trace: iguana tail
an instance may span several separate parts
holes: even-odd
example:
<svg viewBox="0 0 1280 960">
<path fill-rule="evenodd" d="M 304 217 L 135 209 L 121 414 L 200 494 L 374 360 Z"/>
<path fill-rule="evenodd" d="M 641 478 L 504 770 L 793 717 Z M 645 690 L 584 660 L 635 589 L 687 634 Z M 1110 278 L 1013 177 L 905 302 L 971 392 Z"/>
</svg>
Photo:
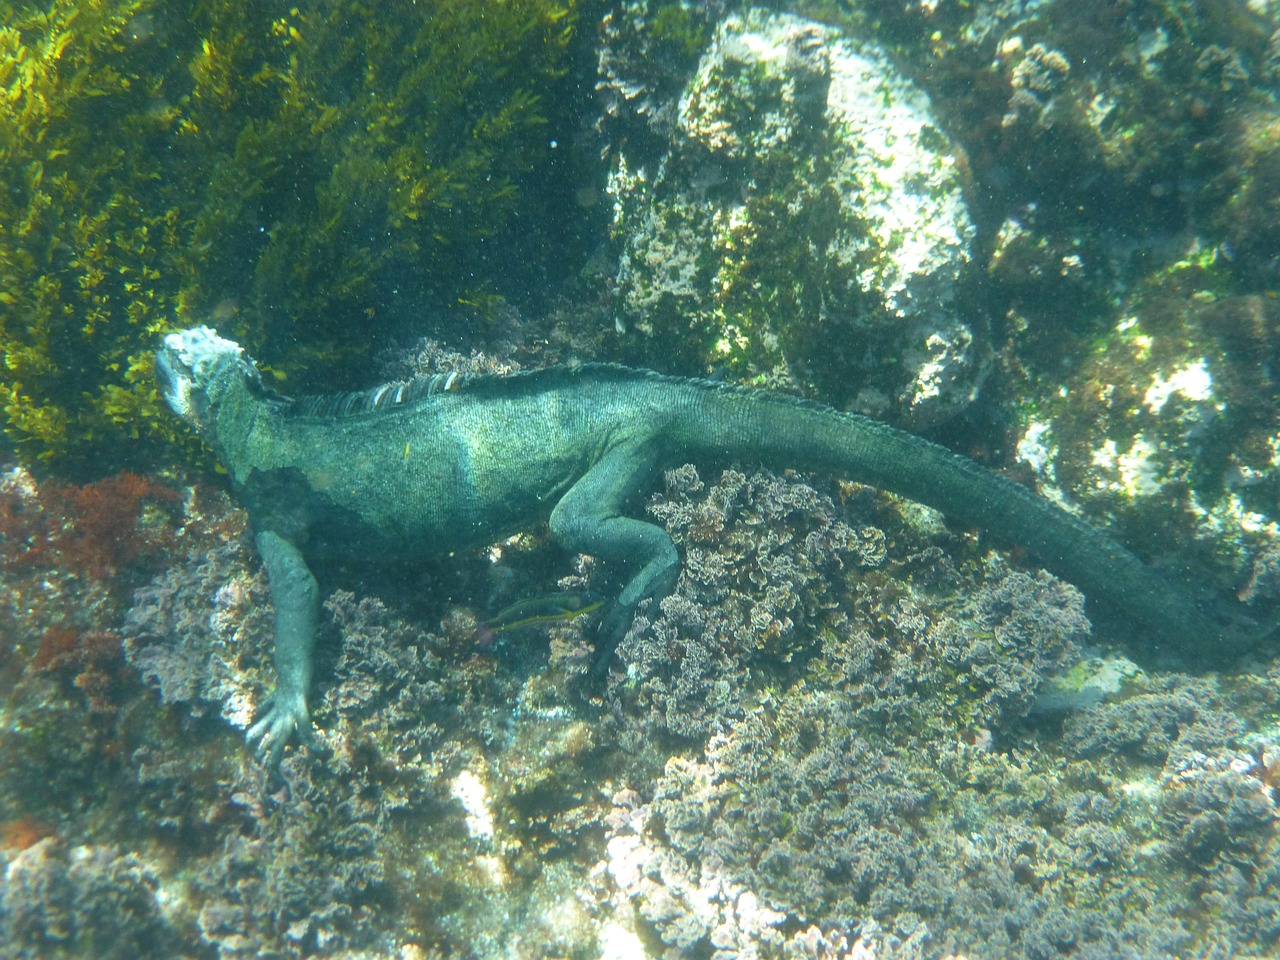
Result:
<svg viewBox="0 0 1280 960">
<path fill-rule="evenodd" d="M 1029 490 L 934 443 L 870 419 L 789 397 L 730 387 L 707 386 L 691 397 L 671 432 L 682 454 L 758 460 L 769 465 L 824 472 L 880 488 L 933 507 L 955 521 L 979 527 L 1026 549 L 1053 572 L 1079 587 L 1090 600 L 1195 654 L 1205 655 L 1219 649 L 1224 640 L 1240 640 L 1204 613 L 1185 590 L 1178 590 L 1110 537 Z"/>
</svg>

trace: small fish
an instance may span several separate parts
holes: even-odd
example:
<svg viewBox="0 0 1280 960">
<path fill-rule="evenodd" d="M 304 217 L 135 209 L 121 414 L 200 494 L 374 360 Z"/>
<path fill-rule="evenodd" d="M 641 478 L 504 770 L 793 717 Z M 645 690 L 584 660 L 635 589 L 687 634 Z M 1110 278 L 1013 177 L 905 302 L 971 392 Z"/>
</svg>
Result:
<svg viewBox="0 0 1280 960">
<path fill-rule="evenodd" d="M 487 620 L 480 623 L 477 631 L 479 644 L 486 647 L 495 640 L 498 634 L 532 625 L 568 621 L 595 611 L 603 605 L 603 599 L 593 594 L 582 592 L 563 592 L 545 596 L 523 600 L 503 609 Z"/>
</svg>

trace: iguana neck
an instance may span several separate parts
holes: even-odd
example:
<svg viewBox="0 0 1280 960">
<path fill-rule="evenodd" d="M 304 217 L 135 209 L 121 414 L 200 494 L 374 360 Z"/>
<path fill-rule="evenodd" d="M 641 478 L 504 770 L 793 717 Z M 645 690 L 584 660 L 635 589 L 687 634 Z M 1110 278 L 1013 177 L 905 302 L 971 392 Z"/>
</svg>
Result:
<svg viewBox="0 0 1280 960">
<path fill-rule="evenodd" d="M 217 373 L 208 388 L 209 407 L 203 419 L 202 437 L 212 448 L 234 481 L 243 481 L 243 473 L 249 468 L 250 440 L 253 434 L 267 426 L 267 421 L 277 417 L 274 403 L 248 373 L 242 361 L 228 361 Z"/>
</svg>

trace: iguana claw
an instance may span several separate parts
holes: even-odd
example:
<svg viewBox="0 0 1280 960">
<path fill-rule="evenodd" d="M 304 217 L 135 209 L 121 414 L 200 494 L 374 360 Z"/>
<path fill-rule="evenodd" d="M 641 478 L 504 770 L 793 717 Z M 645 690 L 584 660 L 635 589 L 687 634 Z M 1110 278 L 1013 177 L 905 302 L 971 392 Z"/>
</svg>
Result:
<svg viewBox="0 0 1280 960">
<path fill-rule="evenodd" d="M 285 696 L 277 692 L 270 697 L 268 710 L 247 730 L 246 741 L 251 750 L 268 769 L 278 768 L 286 746 L 296 732 L 303 743 L 314 744 L 315 736 L 304 696 Z"/>
</svg>

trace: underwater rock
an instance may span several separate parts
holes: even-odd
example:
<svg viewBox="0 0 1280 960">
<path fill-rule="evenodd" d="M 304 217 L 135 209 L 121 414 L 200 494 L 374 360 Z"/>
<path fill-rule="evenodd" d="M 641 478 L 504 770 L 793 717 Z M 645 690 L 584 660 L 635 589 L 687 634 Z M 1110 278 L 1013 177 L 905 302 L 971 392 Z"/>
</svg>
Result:
<svg viewBox="0 0 1280 960">
<path fill-rule="evenodd" d="M 829 659 L 830 670 L 850 687 L 859 719 L 877 725 L 902 715 L 963 716 L 980 728 L 1028 714 L 1047 678 L 1072 663 L 1090 630 L 1081 593 L 1047 573 L 1011 570 L 996 554 L 961 574 L 937 551 L 913 557 L 907 545 L 914 534 L 861 521 L 870 506 L 859 503 L 854 514 L 799 478 L 726 470 L 709 486 L 689 464 L 667 473 L 667 491 L 648 506 L 684 551 L 687 563 L 674 591 L 639 618 L 618 649 L 628 675 L 615 691 L 640 709 L 647 725 L 682 738 L 704 736 L 744 717 L 757 683 L 776 684 L 820 655 Z M 890 558 L 889 541 L 899 545 Z"/>
<path fill-rule="evenodd" d="M 1238 172 L 1233 194 L 1216 214 L 1218 231 L 1226 240 L 1226 250 L 1231 254 L 1233 272 L 1257 285 L 1272 289 L 1280 282 L 1280 110 L 1273 102 L 1247 112 L 1240 120 L 1240 133 L 1231 147 L 1232 170 Z M 1280 17 L 1277 17 L 1277 33 L 1280 37 Z"/>
<path fill-rule="evenodd" d="M 766 671 L 810 657 L 817 642 L 815 625 L 823 625 L 838 616 L 839 598 L 830 577 L 847 564 L 870 568 L 883 562 L 885 533 L 869 525 L 856 529 L 843 521 L 833 500 L 802 481 L 761 471 L 748 476 L 732 469 L 708 487 L 690 464 L 667 473 L 667 495 L 655 498 L 649 509 L 685 551 L 686 565 L 674 593 L 655 604 L 621 643 L 619 651 L 649 724 L 679 736 L 702 736 L 741 714 L 752 663 L 759 663 Z"/>
<path fill-rule="evenodd" d="M 1146 683 L 1140 692 L 1128 694 L 1114 702 L 1099 703 L 1067 720 L 1064 727 L 1063 747 L 1075 756 L 1129 756 L 1164 762 L 1173 754 L 1179 755 L 1231 742 L 1243 732 L 1243 725 L 1233 714 L 1216 706 L 1218 699 L 1209 683 L 1175 675 L 1168 678 Z"/>
<path fill-rule="evenodd" d="M 1092 353 L 1070 371 L 1056 391 L 1027 396 L 1020 404 L 1021 433 L 1016 454 L 1034 474 L 1041 493 L 1089 516 L 1117 521 L 1126 539 L 1147 555 L 1177 557 L 1190 574 L 1172 571 L 1199 588 L 1207 586 L 1256 606 L 1260 620 L 1280 595 L 1280 586 L 1273 573 L 1280 539 L 1274 508 L 1280 484 L 1280 440 L 1276 433 L 1277 406 L 1274 376 L 1280 305 L 1269 296 L 1231 294 L 1226 288 L 1222 253 L 1216 249 L 1198 249 L 1152 278 L 1128 299 L 1112 328 L 1098 335 Z"/>
<path fill-rule="evenodd" d="M 15 960 L 62 956 L 89 956 L 110 960 L 179 954 L 177 931 L 166 914 L 165 891 L 161 890 L 160 870 L 136 856 L 108 845 L 67 847 L 55 838 L 44 838 L 23 851 L 0 855 L 4 881 L 0 888 L 0 955 Z"/>
<path fill-rule="evenodd" d="M 262 670 L 271 660 L 263 638 L 269 636 L 270 609 L 264 571 L 249 572 L 249 557 L 243 543 L 227 543 L 202 554 L 194 552 L 137 590 L 124 622 L 124 648 L 127 659 L 158 692 L 165 703 L 185 705 L 195 717 L 217 710 L 236 727 L 247 728 L 253 716 L 255 687 L 262 684 Z"/>
<path fill-rule="evenodd" d="M 1207 871 L 1227 865 L 1250 867 L 1268 858 L 1265 851 L 1273 849 L 1277 816 L 1276 805 L 1268 775 L 1252 757 L 1236 755 L 1226 750 L 1217 750 L 1212 753 L 1193 753 L 1167 765 L 1159 808 L 1160 822 L 1170 842 L 1172 855 L 1184 859 L 1194 867 Z"/>
<path fill-rule="evenodd" d="M 687 858 L 688 843 L 671 844 L 667 836 L 682 807 L 697 807 L 697 834 L 708 828 L 710 812 L 719 808 L 730 789 L 716 782 L 714 765 L 673 757 L 668 763 L 654 802 L 641 804 L 633 791 L 621 791 L 615 796 L 601 873 L 608 876 L 616 909 L 629 905 L 645 925 L 653 929 L 665 948 L 660 956 L 674 960 L 706 956 L 718 960 L 757 960 L 768 957 L 810 957 L 821 960 L 863 955 L 849 952 L 849 938 L 805 922 L 804 915 L 775 910 L 748 887 L 723 875 L 716 861 L 695 862 Z"/>
<path fill-rule="evenodd" d="M 1100 0 L 1003 0 L 986 4 L 874 4 L 876 16 L 967 156 L 975 188 L 968 193 L 973 218 L 982 225 L 985 280 L 980 295 L 990 313 L 999 360 L 989 396 L 1010 396 L 1020 431 L 1019 456 L 1035 471 L 1041 492 L 1099 523 L 1112 523 L 1141 556 L 1159 558 L 1194 589 L 1239 594 L 1264 622 L 1275 599 L 1277 457 L 1275 391 L 1277 204 L 1280 200 L 1280 114 L 1276 109 L 1278 13 L 1276 5 L 1232 0 L 1207 5 L 1166 2 L 1118 5 Z"/>
<path fill-rule="evenodd" d="M 896 69 L 881 49 L 804 18 L 753 9 L 724 17 L 675 104 L 636 111 L 670 116 L 660 157 L 623 146 L 608 181 L 615 207 L 613 229 L 623 248 L 617 279 L 619 326 L 633 358 L 661 367 L 688 357 L 694 373 L 723 367 L 742 379 L 820 391 L 826 399 L 919 427 L 943 421 L 970 402 L 987 366 L 983 330 L 957 312 L 957 294 L 975 232 L 961 194 L 962 176 L 952 145 L 935 120 L 928 98 Z M 641 77 L 632 86 L 657 97 L 663 83 L 646 87 Z M 607 79 L 611 90 L 630 89 L 617 76 Z"/>
</svg>

